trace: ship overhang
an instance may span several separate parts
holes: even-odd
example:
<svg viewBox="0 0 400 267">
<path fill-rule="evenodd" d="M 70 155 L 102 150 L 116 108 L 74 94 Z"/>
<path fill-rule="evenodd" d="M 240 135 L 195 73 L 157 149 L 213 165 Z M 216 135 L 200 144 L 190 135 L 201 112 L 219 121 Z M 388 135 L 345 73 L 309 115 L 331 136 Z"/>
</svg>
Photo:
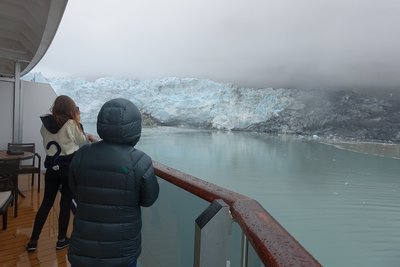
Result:
<svg viewBox="0 0 400 267">
<path fill-rule="evenodd" d="M 41 60 L 49 47 L 57 31 L 66 7 L 68 0 L 2 0 L 0 3 L 0 78 L 15 78 L 15 76 L 23 76 L 33 69 L 37 63 Z M 18 70 L 15 69 L 18 62 Z"/>
</svg>

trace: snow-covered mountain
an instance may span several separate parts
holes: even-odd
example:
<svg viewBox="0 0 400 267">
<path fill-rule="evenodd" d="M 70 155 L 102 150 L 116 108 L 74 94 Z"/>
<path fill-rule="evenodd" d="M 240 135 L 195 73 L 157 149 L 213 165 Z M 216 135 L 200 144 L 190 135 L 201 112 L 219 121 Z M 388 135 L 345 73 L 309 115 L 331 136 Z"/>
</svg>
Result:
<svg viewBox="0 0 400 267">
<path fill-rule="evenodd" d="M 58 94 L 70 95 L 80 106 L 82 121 L 87 123 L 96 121 L 97 114 L 102 104 L 111 99 L 121 97 L 129 99 L 138 106 L 144 116 L 146 123 L 162 125 L 194 127 L 230 130 L 245 130 L 261 132 L 294 134 L 378 140 L 400 142 L 400 100 L 381 100 L 357 94 L 351 91 L 332 91 L 264 88 L 262 89 L 238 87 L 234 85 L 192 78 L 165 78 L 148 80 L 122 79 L 106 77 L 91 81 L 79 78 L 74 79 L 66 78 L 47 78 L 39 73 L 32 73 L 25 76 L 24 80 L 49 83 Z"/>
</svg>

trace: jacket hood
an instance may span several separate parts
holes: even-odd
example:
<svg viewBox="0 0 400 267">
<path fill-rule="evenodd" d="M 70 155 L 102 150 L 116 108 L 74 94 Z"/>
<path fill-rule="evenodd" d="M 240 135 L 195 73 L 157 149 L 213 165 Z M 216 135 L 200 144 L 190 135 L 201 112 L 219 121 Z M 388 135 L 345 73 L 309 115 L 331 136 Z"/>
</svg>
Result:
<svg viewBox="0 0 400 267">
<path fill-rule="evenodd" d="M 43 124 L 43 125 L 50 133 L 55 134 L 62 128 L 58 126 L 53 115 L 49 114 L 45 115 L 40 117 L 40 118 Z"/>
<path fill-rule="evenodd" d="M 123 143 L 136 145 L 140 138 L 142 129 L 141 124 L 141 114 L 137 107 L 129 100 L 122 98 L 118 98 L 107 101 L 102 107 L 97 118 L 97 131 L 100 137 L 105 141 L 116 143 Z"/>
</svg>

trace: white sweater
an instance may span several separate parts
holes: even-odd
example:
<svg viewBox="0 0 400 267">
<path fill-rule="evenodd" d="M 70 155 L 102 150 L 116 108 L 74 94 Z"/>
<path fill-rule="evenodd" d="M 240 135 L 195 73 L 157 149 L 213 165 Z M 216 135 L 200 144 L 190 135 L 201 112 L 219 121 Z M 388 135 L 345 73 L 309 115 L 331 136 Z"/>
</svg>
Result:
<svg viewBox="0 0 400 267">
<path fill-rule="evenodd" d="M 60 145 L 61 149 L 61 155 L 69 155 L 73 153 L 79 149 L 83 144 L 87 143 L 86 135 L 81 131 L 78 127 L 74 121 L 70 119 L 65 123 L 57 133 L 53 134 L 51 133 L 42 125 L 40 132 L 43 138 L 43 144 L 45 148 L 47 144 L 51 141 L 55 141 Z M 47 150 L 45 149 L 48 156 L 53 156 L 57 150 L 54 145 Z"/>
</svg>

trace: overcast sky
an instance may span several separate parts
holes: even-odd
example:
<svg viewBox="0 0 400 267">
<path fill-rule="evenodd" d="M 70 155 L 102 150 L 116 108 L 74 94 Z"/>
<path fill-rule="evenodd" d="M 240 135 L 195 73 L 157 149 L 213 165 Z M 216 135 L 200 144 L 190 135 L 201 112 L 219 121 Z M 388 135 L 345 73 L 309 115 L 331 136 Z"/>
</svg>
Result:
<svg viewBox="0 0 400 267">
<path fill-rule="evenodd" d="M 247 87 L 352 88 L 393 88 L 400 92 L 400 0 L 196 0 L 69 0 L 66 10 L 58 31 L 47 53 L 33 71 L 40 71 L 46 76 L 66 76 L 93 77 L 108 76 L 145 79 L 170 76 L 204 78 L 220 82 L 227 82 Z"/>
</svg>

